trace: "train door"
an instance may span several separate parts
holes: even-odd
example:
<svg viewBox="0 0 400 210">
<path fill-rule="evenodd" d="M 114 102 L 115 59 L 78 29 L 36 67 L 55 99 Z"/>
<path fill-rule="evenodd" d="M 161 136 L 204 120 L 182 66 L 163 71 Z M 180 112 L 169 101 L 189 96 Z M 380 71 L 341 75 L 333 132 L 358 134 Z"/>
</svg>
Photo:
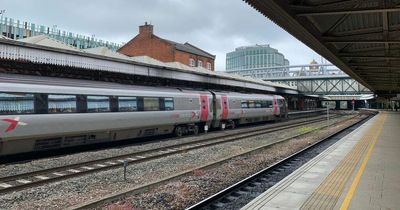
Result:
<svg viewBox="0 0 400 210">
<path fill-rule="evenodd" d="M 278 104 L 277 97 L 275 94 L 273 97 L 273 114 L 277 116 L 278 114 L 279 116 L 279 109 Z"/>
<path fill-rule="evenodd" d="M 278 103 L 281 117 L 282 117 L 286 118 L 287 116 L 287 102 L 286 104 L 285 99 L 278 99 Z"/>
<path fill-rule="evenodd" d="M 222 95 L 224 96 L 221 96 L 221 101 L 222 113 L 221 120 L 226 120 L 228 117 L 229 110 L 228 105 L 228 97 L 226 95 Z"/>
<path fill-rule="evenodd" d="M 209 110 L 208 97 L 207 95 L 200 95 L 201 112 L 200 117 L 200 121 L 203 122 L 207 121 L 208 117 Z"/>
</svg>

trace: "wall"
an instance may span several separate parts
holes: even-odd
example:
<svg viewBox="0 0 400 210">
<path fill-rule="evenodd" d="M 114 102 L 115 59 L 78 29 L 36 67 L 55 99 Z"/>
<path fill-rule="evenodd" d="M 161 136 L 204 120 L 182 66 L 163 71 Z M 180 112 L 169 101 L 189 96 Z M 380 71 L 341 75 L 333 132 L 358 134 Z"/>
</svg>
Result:
<svg viewBox="0 0 400 210">
<path fill-rule="evenodd" d="M 128 56 L 142 56 L 146 55 L 155 59 L 159 60 L 163 62 L 174 62 L 174 49 L 172 45 L 153 35 L 146 36 L 146 35 L 139 34 L 127 44 L 117 51 Z"/>
<path fill-rule="evenodd" d="M 191 58 L 195 60 L 197 65 L 198 60 L 202 61 L 203 68 L 207 69 L 207 62 L 211 63 L 211 70 L 214 71 L 214 62 L 213 60 L 209 58 L 188 53 L 176 50 L 175 53 L 175 61 L 182 63 L 186 65 L 190 66 L 189 59 Z"/>
</svg>

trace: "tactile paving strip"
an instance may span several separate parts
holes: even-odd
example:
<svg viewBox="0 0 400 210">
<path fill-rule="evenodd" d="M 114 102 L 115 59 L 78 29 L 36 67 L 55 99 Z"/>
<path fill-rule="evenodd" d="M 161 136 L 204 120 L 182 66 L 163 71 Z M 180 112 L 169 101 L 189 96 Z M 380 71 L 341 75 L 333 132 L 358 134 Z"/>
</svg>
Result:
<svg viewBox="0 0 400 210">
<path fill-rule="evenodd" d="M 361 159 L 365 154 L 370 145 L 380 132 L 378 131 L 382 129 L 387 114 L 382 114 L 376 123 L 374 127 L 365 134 L 362 138 L 338 165 L 319 186 L 306 201 L 302 206 L 301 209 L 305 210 L 314 209 L 333 209 L 342 193 L 345 185 L 353 173 L 356 167 L 359 163 Z"/>
</svg>

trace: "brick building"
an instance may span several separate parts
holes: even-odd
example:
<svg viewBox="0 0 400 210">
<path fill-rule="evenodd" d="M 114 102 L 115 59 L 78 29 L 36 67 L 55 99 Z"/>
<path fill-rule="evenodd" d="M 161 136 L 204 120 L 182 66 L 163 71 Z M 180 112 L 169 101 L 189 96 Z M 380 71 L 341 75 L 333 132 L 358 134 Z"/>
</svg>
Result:
<svg viewBox="0 0 400 210">
<path fill-rule="evenodd" d="M 214 64 L 215 56 L 188 43 L 187 42 L 183 44 L 164 39 L 154 35 L 153 30 L 153 25 L 145 23 L 145 25 L 139 26 L 139 34 L 132 39 L 126 44 L 117 51 L 128 56 L 141 56 L 146 55 L 155 59 L 159 60 L 163 62 L 179 62 L 186 65 L 193 67 L 202 67 L 214 71 Z"/>
</svg>

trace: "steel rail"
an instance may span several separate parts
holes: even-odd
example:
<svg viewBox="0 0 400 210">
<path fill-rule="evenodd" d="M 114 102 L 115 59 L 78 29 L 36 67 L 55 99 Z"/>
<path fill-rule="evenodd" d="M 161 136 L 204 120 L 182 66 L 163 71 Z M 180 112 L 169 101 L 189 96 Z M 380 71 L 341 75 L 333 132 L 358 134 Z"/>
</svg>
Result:
<svg viewBox="0 0 400 210">
<path fill-rule="evenodd" d="M 185 209 L 186 210 L 190 210 L 201 209 L 209 206 L 216 202 L 217 202 L 239 190 L 245 186 L 246 186 L 268 174 L 279 169 L 281 167 L 293 160 L 298 159 L 301 155 L 310 150 L 316 147 L 322 143 L 332 138 L 347 129 L 364 121 L 369 118 L 367 117 L 357 122 L 337 131 L 323 138 L 316 142 L 315 142 L 291 155 L 259 171 L 224 189 L 220 191 Z"/>
<path fill-rule="evenodd" d="M 125 197 L 138 194 L 166 183 L 183 177 L 191 174 L 195 171 L 199 170 L 203 170 L 220 165 L 240 156 L 247 155 L 260 150 L 265 149 L 270 147 L 307 134 L 314 131 L 311 131 L 306 133 L 298 134 L 294 136 L 282 139 L 276 142 L 263 145 L 253 149 L 230 157 L 219 160 L 191 169 L 187 170 L 153 182 L 132 188 L 115 193 L 106 196 L 98 199 L 96 199 L 80 204 L 69 207 L 66 209 L 73 210 L 79 210 L 83 209 L 96 208 L 102 205 L 116 201 L 125 198 Z M 335 132 L 335 134 L 347 129 L 345 128 L 339 131 Z M 327 127 L 326 125 L 322 127 Z"/>
<path fill-rule="evenodd" d="M 246 131 L 241 132 L 240 134 L 236 133 L 229 134 L 222 136 L 215 136 L 208 138 L 159 148 L 147 150 L 121 155 L 68 165 L 41 170 L 4 177 L 0 178 L 0 185 L 4 189 L 0 189 L 0 194 L 24 189 L 30 187 L 38 186 L 52 182 L 58 181 L 100 171 L 110 170 L 114 168 L 121 167 L 124 163 L 135 164 L 189 151 L 202 148 L 239 140 L 251 137 L 287 129 L 301 126 L 323 121 L 325 121 L 325 118 L 319 118 L 311 120 L 298 122 L 287 125 L 275 125 L 265 128 L 265 126 L 260 126 L 263 128 L 251 128 Z"/>
</svg>

